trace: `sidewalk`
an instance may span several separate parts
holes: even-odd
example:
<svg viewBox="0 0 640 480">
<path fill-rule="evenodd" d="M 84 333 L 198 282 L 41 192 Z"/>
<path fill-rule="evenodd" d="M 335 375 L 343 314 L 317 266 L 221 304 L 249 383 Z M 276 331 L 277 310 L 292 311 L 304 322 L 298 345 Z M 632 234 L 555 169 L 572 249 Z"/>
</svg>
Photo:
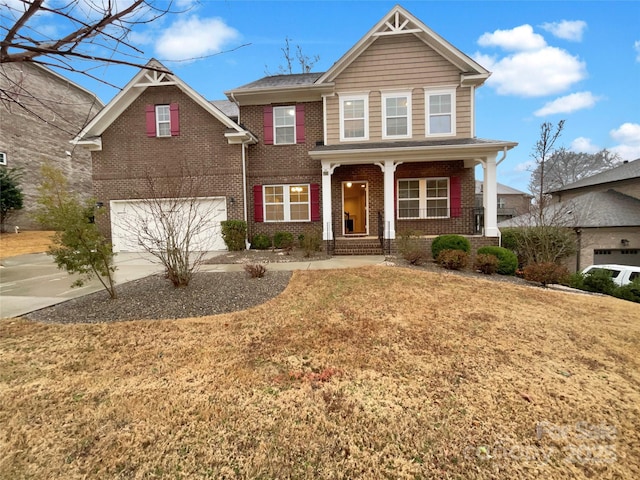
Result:
<svg viewBox="0 0 640 480">
<path fill-rule="evenodd" d="M 45 254 L 31 254 L 4 259 L 0 268 L 0 318 L 16 317 L 75 298 L 100 291 L 104 288 L 96 278 L 81 287 L 72 289 L 71 285 L 78 277 L 57 268 L 51 257 Z M 151 255 L 139 253 L 120 253 L 114 258 L 117 269 L 114 277 L 117 285 L 162 272 L 163 268 Z M 384 256 L 339 256 L 325 260 L 268 264 L 268 269 L 274 271 L 283 271 L 352 268 L 368 265 L 375 265 L 384 262 Z M 201 267 L 201 272 L 236 272 L 243 271 L 244 266 L 240 264 L 206 264 Z M 211 252 L 211 257 L 225 252 Z"/>
</svg>

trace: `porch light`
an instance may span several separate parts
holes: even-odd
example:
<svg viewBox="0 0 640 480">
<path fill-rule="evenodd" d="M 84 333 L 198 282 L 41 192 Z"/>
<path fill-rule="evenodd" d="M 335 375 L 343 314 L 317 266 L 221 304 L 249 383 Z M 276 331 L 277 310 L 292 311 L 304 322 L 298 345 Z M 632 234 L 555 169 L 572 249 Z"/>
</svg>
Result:
<svg viewBox="0 0 640 480">
<path fill-rule="evenodd" d="M 346 186 L 348 187 L 346 188 L 351 188 L 352 186 L 352 182 L 347 182 Z"/>
</svg>

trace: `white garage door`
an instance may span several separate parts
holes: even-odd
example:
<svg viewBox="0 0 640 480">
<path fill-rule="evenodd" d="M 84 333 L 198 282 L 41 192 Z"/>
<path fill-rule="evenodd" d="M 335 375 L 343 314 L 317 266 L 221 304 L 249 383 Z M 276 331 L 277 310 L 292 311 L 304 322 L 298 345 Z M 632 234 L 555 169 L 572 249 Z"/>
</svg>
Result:
<svg viewBox="0 0 640 480">
<path fill-rule="evenodd" d="M 166 248 L 167 242 L 183 245 L 188 239 L 191 251 L 213 251 L 226 249 L 221 233 L 221 222 L 227 220 L 226 201 L 224 197 L 197 198 L 193 201 L 181 199 L 145 200 L 115 200 L 110 202 L 113 252 L 141 252 L 146 250 L 145 246 L 154 249 Z"/>
</svg>

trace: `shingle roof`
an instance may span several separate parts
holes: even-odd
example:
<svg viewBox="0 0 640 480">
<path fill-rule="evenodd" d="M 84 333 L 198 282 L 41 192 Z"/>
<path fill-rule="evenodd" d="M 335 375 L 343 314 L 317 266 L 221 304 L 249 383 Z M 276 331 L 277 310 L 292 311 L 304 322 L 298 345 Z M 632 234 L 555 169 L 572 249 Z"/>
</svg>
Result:
<svg viewBox="0 0 640 480">
<path fill-rule="evenodd" d="M 545 214 L 549 218 L 559 217 L 561 223 L 568 226 L 589 228 L 598 227 L 621 227 L 640 226 L 640 200 L 611 189 L 606 191 L 585 193 L 566 201 L 555 203 L 549 206 Z M 533 224 L 532 215 L 526 214 L 500 223 L 499 227 L 527 226 Z"/>
<path fill-rule="evenodd" d="M 234 90 L 240 90 L 261 89 L 283 87 L 301 86 L 313 84 L 316 80 L 322 76 L 324 72 L 315 73 L 293 74 L 267 76 L 255 81 L 233 89 Z"/>
<path fill-rule="evenodd" d="M 348 144 L 343 144 L 321 145 L 315 147 L 311 152 L 319 152 L 340 150 L 387 149 L 409 147 L 424 147 L 467 145 L 479 145 L 509 144 L 513 143 L 495 140 L 472 138 L 455 138 L 444 140 L 426 140 L 408 141 L 386 142 L 372 142 Z"/>
<path fill-rule="evenodd" d="M 503 184 L 497 182 L 497 194 L 502 195 L 522 195 L 531 196 L 529 193 L 521 191 Z M 476 179 L 475 186 L 475 194 L 481 194 L 482 190 L 483 182 Z"/>
<path fill-rule="evenodd" d="M 636 159 L 636 160 L 620 164 L 620 165 L 604 172 L 585 178 L 549 193 L 560 192 L 585 187 L 620 181 L 635 178 L 640 178 L 640 159 Z"/>
<path fill-rule="evenodd" d="M 234 103 L 228 100 L 213 100 L 209 102 L 223 112 L 222 113 L 231 118 L 235 120 L 237 119 L 239 114 L 239 110 L 238 106 Z"/>
</svg>

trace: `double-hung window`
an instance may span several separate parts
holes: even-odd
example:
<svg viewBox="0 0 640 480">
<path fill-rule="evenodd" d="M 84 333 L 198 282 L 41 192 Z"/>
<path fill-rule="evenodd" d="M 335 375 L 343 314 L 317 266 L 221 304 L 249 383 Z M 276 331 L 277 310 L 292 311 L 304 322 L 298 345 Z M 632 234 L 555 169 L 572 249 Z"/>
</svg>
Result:
<svg viewBox="0 0 640 480">
<path fill-rule="evenodd" d="M 368 119 L 368 94 L 356 95 L 340 96 L 340 112 L 341 126 L 340 137 L 342 141 L 355 140 L 367 140 L 369 124 Z"/>
<path fill-rule="evenodd" d="M 279 107 L 273 107 L 273 113 L 274 119 L 273 123 L 274 127 L 274 144 L 296 144 L 296 134 L 295 130 L 296 124 L 296 115 L 295 106 L 281 106 Z"/>
<path fill-rule="evenodd" d="M 450 197 L 449 178 L 424 178 L 422 179 L 403 179 L 398 181 L 398 218 L 414 218 L 419 219 L 428 218 L 448 218 L 450 215 Z"/>
<path fill-rule="evenodd" d="M 310 191 L 308 183 L 301 185 L 272 185 L 263 187 L 264 203 L 265 214 L 263 219 L 267 222 L 298 221 L 310 221 Z"/>
<path fill-rule="evenodd" d="M 437 90 L 425 89 L 426 107 L 426 136 L 442 136 L 455 135 L 456 125 L 456 117 L 455 113 L 456 107 L 456 99 L 455 88 Z"/>
<path fill-rule="evenodd" d="M 170 105 L 156 105 L 155 108 L 156 132 L 156 136 L 161 137 L 166 137 L 171 136 L 171 128 Z"/>
<path fill-rule="evenodd" d="M 406 138 L 411 137 L 411 92 L 404 92 L 402 93 L 382 93 L 382 102 L 383 138 Z"/>
</svg>

